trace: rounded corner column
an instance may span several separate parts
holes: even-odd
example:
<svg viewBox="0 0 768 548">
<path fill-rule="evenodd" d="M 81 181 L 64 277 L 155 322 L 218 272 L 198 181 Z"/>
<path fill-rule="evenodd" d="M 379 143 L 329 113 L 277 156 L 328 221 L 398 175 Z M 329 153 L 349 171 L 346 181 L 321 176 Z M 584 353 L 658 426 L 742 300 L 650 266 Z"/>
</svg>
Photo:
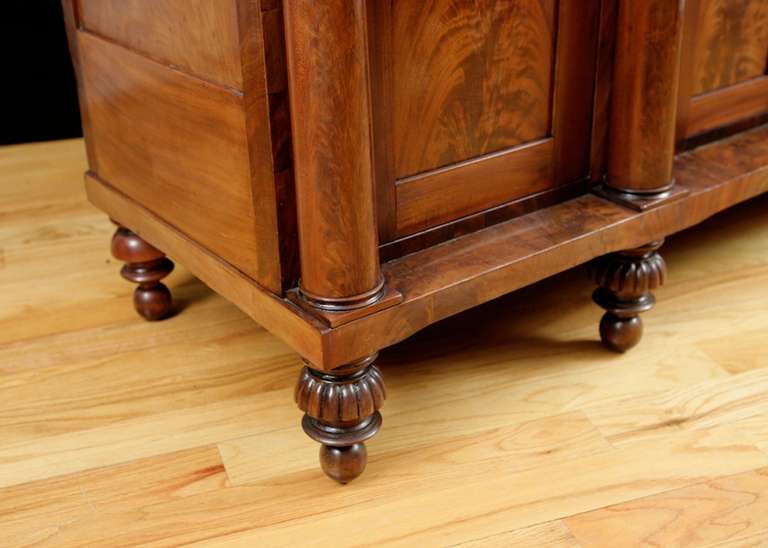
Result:
<svg viewBox="0 0 768 548">
<path fill-rule="evenodd" d="M 611 200 L 631 208 L 642 211 L 682 196 L 683 191 L 675 187 L 673 168 L 684 15 L 684 0 L 624 0 L 619 3 L 616 30 L 616 44 L 611 95 L 611 111 L 609 121 L 609 144 L 607 170 L 597 193 Z"/>
<path fill-rule="evenodd" d="M 328 311 L 340 311 L 361 308 L 377 302 L 385 292 L 379 261 L 372 149 L 372 126 L 366 6 L 366 0 L 292 0 L 284 4 L 295 178 L 297 188 L 299 241 L 301 269 L 300 294 L 312 306 Z"/>
</svg>

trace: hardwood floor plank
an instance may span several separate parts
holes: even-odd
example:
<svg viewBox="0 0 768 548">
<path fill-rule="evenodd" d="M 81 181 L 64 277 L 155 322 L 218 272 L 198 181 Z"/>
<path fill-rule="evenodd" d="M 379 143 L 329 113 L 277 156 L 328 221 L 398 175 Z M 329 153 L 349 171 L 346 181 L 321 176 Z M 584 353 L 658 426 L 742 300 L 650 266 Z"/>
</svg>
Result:
<svg viewBox="0 0 768 548">
<path fill-rule="evenodd" d="M 284 500 L 278 490 L 291 501 L 280 504 L 280 515 L 269 519 L 258 508 L 267 501 L 259 503 L 250 498 L 259 492 L 257 486 L 239 487 L 217 496 L 235 498 L 238 490 L 248 490 L 251 507 L 239 506 L 252 529 L 217 538 L 213 546 L 238 546 L 257 541 L 269 546 L 288 546 L 305 531 L 311 531 L 312 539 L 319 545 L 329 545 L 344 530 L 344 545 L 371 544 L 379 546 L 447 545 L 553 520 L 701 482 L 718 476 L 738 473 L 766 466 L 768 457 L 726 428 L 683 433 L 671 440 L 643 440 L 594 454 L 518 472 L 506 473 L 502 464 L 486 473 L 483 467 L 475 467 L 474 474 L 466 470 L 454 481 L 442 481 L 432 475 L 392 485 L 397 473 L 370 467 L 365 478 L 350 487 L 332 491 L 311 480 L 311 474 L 298 474 L 273 482 L 271 504 Z M 227 518 L 209 513 L 209 529 L 220 535 Z M 216 506 L 222 508 L 235 505 L 221 501 Z"/>
<path fill-rule="evenodd" d="M 573 516 L 564 521 L 583 548 L 609 546 L 617 548 L 672 546 L 682 548 L 731 543 L 735 546 L 742 546 L 738 542 L 742 539 L 768 533 L 768 468 L 715 479 L 699 484 Z"/>
<path fill-rule="evenodd" d="M 59 546 L 84 545 L 86 540 L 79 532 L 73 537 L 71 531 L 87 530 L 89 534 L 88 543 L 104 546 L 111 545 L 112 531 L 106 526 L 114 516 L 133 519 L 145 512 L 154 505 L 225 488 L 227 478 L 217 450 L 211 447 L 200 447 L 192 450 L 133 461 L 126 464 L 0 489 L 0 518 L 5 546 Z M 125 539 L 124 544 L 138 545 L 149 539 L 138 532 L 133 538 Z"/>
<path fill-rule="evenodd" d="M 525 528 L 498 534 L 454 545 L 450 548 L 494 548 L 582 548 L 562 521 L 558 520 Z"/>
<path fill-rule="evenodd" d="M 0 452 L 0 486 L 8 486 L 125 462 L 133 460 L 206 445 L 214 441 L 221 441 L 251 435 L 277 427 L 287 428 L 288 423 L 295 424 L 296 416 L 292 413 L 287 416 L 281 404 L 290 396 L 290 391 L 284 390 L 216 402 L 212 404 L 153 414 L 132 419 L 118 420 L 111 424 L 97 428 L 80 430 L 54 436 L 45 436 L 19 443 L 13 443 L 13 438 L 4 437 Z"/>
<path fill-rule="evenodd" d="M 370 461 L 381 470 L 394 472 L 397 476 L 396 482 L 419 482 L 419 478 L 438 475 L 437 470 L 445 470 L 445 481 L 457 481 L 462 475 L 473 474 L 472 468 L 483 467 L 486 474 L 495 469 L 502 474 L 512 473 L 607 450 L 609 445 L 581 412 L 575 412 L 536 420 L 509 427 L 502 427 L 433 439 L 425 438 L 421 444 L 404 447 L 397 437 L 381 437 L 370 442 Z M 305 443 L 297 428 L 243 438 L 220 444 L 222 457 L 232 484 L 272 483 L 277 477 L 297 472 L 310 471 L 315 467 L 315 455 L 302 450 Z M 278 461 L 266 472 L 259 463 Z M 413 458 L 414 453 L 419 455 L 418 459 Z"/>
<path fill-rule="evenodd" d="M 757 415 L 768 415 L 768 369 L 762 368 L 724 380 L 709 381 L 648 396 L 618 399 L 609 405 L 584 408 L 585 413 L 604 435 L 615 444 L 642 436 L 652 436 L 680 430 L 705 428 L 731 423 Z"/>
</svg>

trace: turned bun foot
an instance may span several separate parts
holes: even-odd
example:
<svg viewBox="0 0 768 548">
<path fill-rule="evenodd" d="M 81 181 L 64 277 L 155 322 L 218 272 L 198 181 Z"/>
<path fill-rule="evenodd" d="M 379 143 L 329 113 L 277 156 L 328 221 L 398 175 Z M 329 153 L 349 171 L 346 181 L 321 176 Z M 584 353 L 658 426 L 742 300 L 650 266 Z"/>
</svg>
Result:
<svg viewBox="0 0 768 548">
<path fill-rule="evenodd" d="M 642 338 L 643 328 L 642 320 L 639 316 L 625 317 L 623 318 L 607 311 L 603 316 L 600 322 L 599 330 L 602 343 L 609 349 L 619 352 L 625 352 L 638 344 Z"/>
<path fill-rule="evenodd" d="M 156 321 L 168 317 L 172 312 L 173 307 L 171 294 L 168 288 L 159 281 L 164 278 L 173 270 L 174 265 L 165 255 L 125 227 L 119 226 L 112 240 L 112 253 L 115 258 L 126 263 L 121 270 L 121 276 L 125 279 L 138 285 L 134 293 L 134 306 L 137 312 L 145 319 L 149 321 Z"/>
<path fill-rule="evenodd" d="M 325 474 L 330 478 L 342 484 L 345 484 L 361 475 L 365 469 L 367 462 L 367 449 L 363 443 L 356 443 L 350 446 L 337 447 L 321 445 L 319 454 L 321 467 Z"/>
</svg>

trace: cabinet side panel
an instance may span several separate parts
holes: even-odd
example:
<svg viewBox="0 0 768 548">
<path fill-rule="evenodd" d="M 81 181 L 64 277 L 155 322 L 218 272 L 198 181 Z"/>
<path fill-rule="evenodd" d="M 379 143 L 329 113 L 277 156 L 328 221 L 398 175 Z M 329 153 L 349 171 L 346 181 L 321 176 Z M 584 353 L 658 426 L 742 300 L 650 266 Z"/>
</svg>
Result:
<svg viewBox="0 0 768 548">
<path fill-rule="evenodd" d="M 241 89 L 243 81 L 241 69 L 236 5 L 234 0 L 76 0 L 79 4 L 80 23 L 84 29 L 166 64 L 172 65 L 204 79 Z"/>
<path fill-rule="evenodd" d="M 280 271 L 274 234 L 269 235 L 273 245 L 259 245 L 258 237 L 261 220 L 256 219 L 251 191 L 251 168 L 242 95 L 164 66 L 85 32 L 79 32 L 78 37 L 82 80 L 90 124 L 90 138 L 95 170 L 98 176 L 242 271 L 270 290 L 280 292 Z"/>
</svg>

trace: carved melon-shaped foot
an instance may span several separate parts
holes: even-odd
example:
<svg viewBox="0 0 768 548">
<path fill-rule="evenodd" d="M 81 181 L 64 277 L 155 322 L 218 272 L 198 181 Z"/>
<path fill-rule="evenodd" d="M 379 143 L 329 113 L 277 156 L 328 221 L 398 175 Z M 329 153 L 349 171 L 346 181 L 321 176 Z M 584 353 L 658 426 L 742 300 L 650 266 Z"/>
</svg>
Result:
<svg viewBox="0 0 768 548">
<path fill-rule="evenodd" d="M 662 244 L 662 240 L 634 249 L 610 254 L 597 259 L 592 263 L 591 276 L 599 286 L 593 294 L 593 300 L 607 311 L 600 321 L 600 336 L 604 345 L 615 351 L 624 352 L 638 344 L 642 336 L 643 326 L 640 314 L 652 308 L 656 302 L 652 291 L 662 286 L 666 277 L 666 263 L 657 251 Z"/>
<path fill-rule="evenodd" d="M 367 451 L 363 442 L 374 436 L 380 428 L 382 420 L 379 411 L 385 398 L 385 389 L 380 371 L 373 364 L 376 354 L 329 372 L 315 370 L 309 365 L 302 370 L 295 391 L 295 399 L 300 409 L 305 412 L 302 425 L 308 436 L 321 444 L 320 455 L 321 467 L 327 476 L 343 484 L 357 478 L 365 469 L 367 462 Z"/>
</svg>

